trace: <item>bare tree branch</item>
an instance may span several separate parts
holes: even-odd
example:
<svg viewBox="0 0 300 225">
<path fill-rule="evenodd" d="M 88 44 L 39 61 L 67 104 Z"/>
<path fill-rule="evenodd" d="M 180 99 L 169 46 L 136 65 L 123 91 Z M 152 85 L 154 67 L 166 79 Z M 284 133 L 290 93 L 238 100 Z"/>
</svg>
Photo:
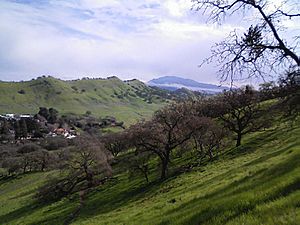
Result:
<svg viewBox="0 0 300 225">
<path fill-rule="evenodd" d="M 221 81 L 234 80 L 238 78 L 242 78 L 259 77 L 264 78 L 275 72 L 283 71 L 281 70 L 295 66 L 300 67 L 300 59 L 299 54 L 296 50 L 299 43 L 299 38 L 296 38 L 292 47 L 283 38 L 280 33 L 282 26 L 278 23 L 287 17 L 291 19 L 299 17 L 299 13 L 295 12 L 295 5 L 293 5 L 294 10 L 289 12 L 284 12 L 282 8 L 278 7 L 272 12 L 266 8 L 272 3 L 267 0 L 191 0 L 195 3 L 193 8 L 208 15 L 208 22 L 219 23 L 225 18 L 238 12 L 247 12 L 251 9 L 256 11 L 260 16 L 260 21 L 256 24 L 251 25 L 247 31 L 242 35 L 239 34 L 235 31 L 231 32 L 227 38 L 219 43 L 215 44 L 212 48 L 210 57 L 205 59 L 200 66 L 206 63 L 216 63 L 219 68 L 219 73 L 221 76 Z M 282 3 L 286 6 L 289 2 Z"/>
</svg>

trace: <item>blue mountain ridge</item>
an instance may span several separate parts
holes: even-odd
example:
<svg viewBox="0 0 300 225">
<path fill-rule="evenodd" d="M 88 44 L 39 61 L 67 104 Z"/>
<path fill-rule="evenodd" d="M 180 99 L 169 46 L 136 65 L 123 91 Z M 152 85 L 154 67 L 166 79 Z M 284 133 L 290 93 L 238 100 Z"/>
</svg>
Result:
<svg viewBox="0 0 300 225">
<path fill-rule="evenodd" d="M 224 90 L 228 90 L 229 88 L 224 86 L 220 86 L 212 84 L 202 83 L 195 81 L 191 79 L 188 79 L 176 76 L 164 76 L 159 78 L 150 80 L 147 84 L 150 86 L 155 86 L 159 87 L 163 89 L 172 90 L 176 90 L 182 88 L 186 88 L 195 91 L 197 91 L 209 93 L 218 93 L 223 91 Z"/>
</svg>

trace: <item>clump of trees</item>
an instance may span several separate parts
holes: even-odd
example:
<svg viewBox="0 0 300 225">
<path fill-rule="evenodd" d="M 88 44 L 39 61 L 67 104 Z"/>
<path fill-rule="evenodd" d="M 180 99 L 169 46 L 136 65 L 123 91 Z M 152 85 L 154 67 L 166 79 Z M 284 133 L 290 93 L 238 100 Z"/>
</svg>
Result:
<svg viewBox="0 0 300 225">
<path fill-rule="evenodd" d="M 9 154 L 8 155 L 8 156 L 3 159 L 2 163 L 2 167 L 7 169 L 9 175 L 10 174 L 14 174 L 30 172 L 37 171 L 43 171 L 48 168 L 52 166 L 55 162 L 56 157 L 54 153 L 51 153 L 37 145 L 32 143 L 28 143 L 19 147 L 16 152 Z"/>
<path fill-rule="evenodd" d="M 55 178 L 51 179 L 44 185 L 40 187 L 36 196 L 41 201 L 54 201 L 64 197 L 69 196 L 74 193 L 81 190 L 86 190 L 99 185 L 103 183 L 113 174 L 110 166 L 110 162 L 112 158 L 110 154 L 96 138 L 91 136 L 82 136 L 75 139 L 74 147 L 70 150 L 70 154 L 66 157 L 63 166 L 60 168 L 61 172 L 60 178 Z"/>
</svg>

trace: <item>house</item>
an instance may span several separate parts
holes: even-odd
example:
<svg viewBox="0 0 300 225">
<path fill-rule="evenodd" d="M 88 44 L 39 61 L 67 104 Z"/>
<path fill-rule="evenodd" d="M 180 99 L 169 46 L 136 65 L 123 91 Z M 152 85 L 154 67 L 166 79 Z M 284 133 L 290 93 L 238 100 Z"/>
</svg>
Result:
<svg viewBox="0 0 300 225">
<path fill-rule="evenodd" d="M 67 139 L 71 139 L 75 138 L 77 134 L 76 135 L 76 131 L 70 131 L 64 128 L 59 128 L 55 129 L 51 136 L 53 137 L 56 136 L 60 136 L 58 135 L 62 136 Z"/>
<path fill-rule="evenodd" d="M 54 130 L 54 133 L 58 135 L 64 135 L 69 132 L 65 129 L 63 128 L 58 128 Z"/>
<path fill-rule="evenodd" d="M 19 117 L 22 119 L 33 118 L 33 116 L 28 114 L 21 114 Z"/>
<path fill-rule="evenodd" d="M 7 114 L 3 115 L 0 115 L 0 118 L 6 120 L 15 120 L 15 114 Z"/>
</svg>

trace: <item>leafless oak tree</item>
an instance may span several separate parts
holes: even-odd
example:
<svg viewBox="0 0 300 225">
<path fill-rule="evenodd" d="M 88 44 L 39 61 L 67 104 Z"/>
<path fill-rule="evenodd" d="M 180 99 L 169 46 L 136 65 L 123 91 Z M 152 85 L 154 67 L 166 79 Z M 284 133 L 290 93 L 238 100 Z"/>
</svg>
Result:
<svg viewBox="0 0 300 225">
<path fill-rule="evenodd" d="M 117 157 L 119 153 L 123 152 L 121 151 L 126 151 L 128 147 L 127 146 L 129 145 L 128 141 L 126 137 L 126 133 L 124 132 L 120 132 L 118 133 L 112 133 L 105 135 L 102 138 L 101 136 L 101 141 L 104 145 L 107 150 L 111 152 L 111 154 L 115 157 Z"/>
<path fill-rule="evenodd" d="M 265 114 L 261 108 L 259 104 L 259 100 L 258 96 L 252 88 L 248 86 L 244 87 L 246 88 L 237 89 L 225 92 L 221 95 L 216 98 L 216 103 L 219 107 L 220 116 L 219 117 L 223 123 L 225 127 L 236 134 L 236 147 L 240 146 L 242 138 L 245 134 L 256 131 L 264 127 L 265 127 L 267 120 L 261 116 Z"/>
<path fill-rule="evenodd" d="M 160 110 L 155 113 L 154 118 L 150 121 L 139 123 L 130 127 L 131 140 L 139 151 L 145 151 L 154 153 L 161 159 L 161 179 L 164 180 L 167 176 L 168 168 L 171 158 L 171 154 L 175 149 L 191 139 L 192 135 L 200 129 L 202 129 L 208 118 L 204 117 L 199 117 L 194 110 L 191 102 L 177 104 L 171 105 Z"/>
</svg>

